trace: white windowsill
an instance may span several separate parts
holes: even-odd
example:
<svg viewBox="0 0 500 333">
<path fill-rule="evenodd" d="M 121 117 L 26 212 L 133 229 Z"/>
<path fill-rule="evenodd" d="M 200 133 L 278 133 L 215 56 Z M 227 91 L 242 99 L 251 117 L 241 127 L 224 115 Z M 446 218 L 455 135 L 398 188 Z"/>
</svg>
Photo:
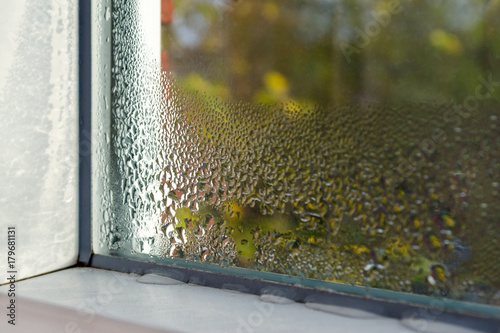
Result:
<svg viewBox="0 0 500 333">
<path fill-rule="evenodd" d="M 184 283 L 173 285 L 145 284 L 137 282 L 137 275 L 123 273 L 91 268 L 71 268 L 16 283 L 16 329 L 12 331 L 12 326 L 8 324 L 4 313 L 0 327 L 2 332 L 120 332 L 290 332 L 385 332 L 413 332 L 395 319 L 381 317 L 368 319 L 352 318 L 310 309 L 301 303 L 275 304 L 260 301 L 258 296 L 227 291 Z M 8 304 L 7 292 L 10 286 L 0 286 L 1 309 Z M 452 327 L 443 327 L 445 332 Z"/>
</svg>

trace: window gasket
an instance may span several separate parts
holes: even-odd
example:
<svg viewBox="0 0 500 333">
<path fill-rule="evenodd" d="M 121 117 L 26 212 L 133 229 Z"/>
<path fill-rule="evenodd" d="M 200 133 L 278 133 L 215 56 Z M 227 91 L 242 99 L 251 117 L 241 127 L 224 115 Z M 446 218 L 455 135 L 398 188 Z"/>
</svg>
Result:
<svg viewBox="0 0 500 333">
<path fill-rule="evenodd" d="M 95 10 L 94 1 L 79 0 L 79 31 L 78 35 L 79 59 L 78 65 L 79 77 L 79 144 L 78 148 L 79 152 L 79 184 L 78 193 L 79 197 L 78 202 L 79 230 L 79 246 L 78 261 L 80 265 L 89 265 L 92 253 L 91 222 L 92 160 L 92 80 L 92 6 Z"/>
</svg>

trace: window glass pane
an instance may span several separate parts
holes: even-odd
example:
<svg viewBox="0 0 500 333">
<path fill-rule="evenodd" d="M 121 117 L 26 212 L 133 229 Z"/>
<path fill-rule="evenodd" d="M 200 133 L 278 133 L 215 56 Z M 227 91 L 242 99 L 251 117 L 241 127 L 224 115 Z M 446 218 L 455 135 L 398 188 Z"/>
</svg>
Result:
<svg viewBox="0 0 500 333">
<path fill-rule="evenodd" d="M 333 0 L 201 1 L 163 1 L 161 24 L 148 18 L 147 10 L 133 2 L 116 1 L 112 15 L 113 33 L 112 101 L 109 116 L 110 150 L 104 158 L 106 171 L 96 232 L 97 252 L 136 258 L 172 258 L 279 273 L 300 277 L 499 305 L 500 301 L 499 193 L 500 189 L 499 134 L 500 58 L 500 4 L 496 1 L 339 1 Z M 161 57 L 155 40 L 147 29 L 161 30 Z"/>
</svg>

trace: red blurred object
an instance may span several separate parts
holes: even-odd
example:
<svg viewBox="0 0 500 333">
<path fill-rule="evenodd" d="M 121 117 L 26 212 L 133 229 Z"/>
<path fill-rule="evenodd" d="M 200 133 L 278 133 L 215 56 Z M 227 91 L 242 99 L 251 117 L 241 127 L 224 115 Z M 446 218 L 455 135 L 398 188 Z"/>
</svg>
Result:
<svg viewBox="0 0 500 333">
<path fill-rule="evenodd" d="M 169 69 L 169 56 L 167 51 L 166 50 L 162 50 L 161 53 L 161 67 L 162 71 L 168 71 Z"/>
<path fill-rule="evenodd" d="M 173 17 L 174 5 L 173 0 L 162 0 L 161 7 L 161 23 L 164 24 L 170 24 L 172 21 Z"/>
<path fill-rule="evenodd" d="M 161 24 L 164 25 L 168 25 L 172 23 L 173 18 L 174 4 L 173 0 L 162 0 L 161 3 Z M 162 71 L 168 71 L 169 69 L 169 55 L 167 51 L 162 49 L 161 54 L 161 67 Z"/>
</svg>

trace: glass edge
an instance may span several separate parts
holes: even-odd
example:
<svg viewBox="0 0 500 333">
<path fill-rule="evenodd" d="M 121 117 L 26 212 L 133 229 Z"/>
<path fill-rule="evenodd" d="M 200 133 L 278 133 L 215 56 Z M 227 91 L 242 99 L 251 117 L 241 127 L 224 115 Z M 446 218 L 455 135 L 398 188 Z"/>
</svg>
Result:
<svg viewBox="0 0 500 333">
<path fill-rule="evenodd" d="M 86 229 L 89 235 L 87 240 L 87 246 L 90 252 L 90 256 L 97 252 L 96 246 L 98 238 L 98 233 L 95 227 L 101 224 L 103 217 L 99 214 L 100 202 L 100 194 L 103 184 L 102 176 L 99 172 L 99 168 L 102 163 L 99 154 L 104 155 L 108 152 L 107 147 L 102 146 L 106 144 L 106 136 L 109 135 L 110 121 L 109 117 L 105 116 L 110 107 L 111 99 L 111 83 L 110 79 L 111 75 L 111 37 L 112 21 L 110 17 L 113 0 L 90 0 L 90 14 L 91 52 L 88 56 L 92 65 L 90 69 L 91 77 L 90 82 L 91 100 L 91 131 L 87 132 L 91 139 L 90 150 L 91 170 L 87 176 L 91 179 L 90 198 L 90 206 L 88 207 L 89 217 Z M 83 3 L 87 3 L 87 0 L 79 0 Z M 105 147 L 105 153 L 101 152 Z"/>
</svg>

